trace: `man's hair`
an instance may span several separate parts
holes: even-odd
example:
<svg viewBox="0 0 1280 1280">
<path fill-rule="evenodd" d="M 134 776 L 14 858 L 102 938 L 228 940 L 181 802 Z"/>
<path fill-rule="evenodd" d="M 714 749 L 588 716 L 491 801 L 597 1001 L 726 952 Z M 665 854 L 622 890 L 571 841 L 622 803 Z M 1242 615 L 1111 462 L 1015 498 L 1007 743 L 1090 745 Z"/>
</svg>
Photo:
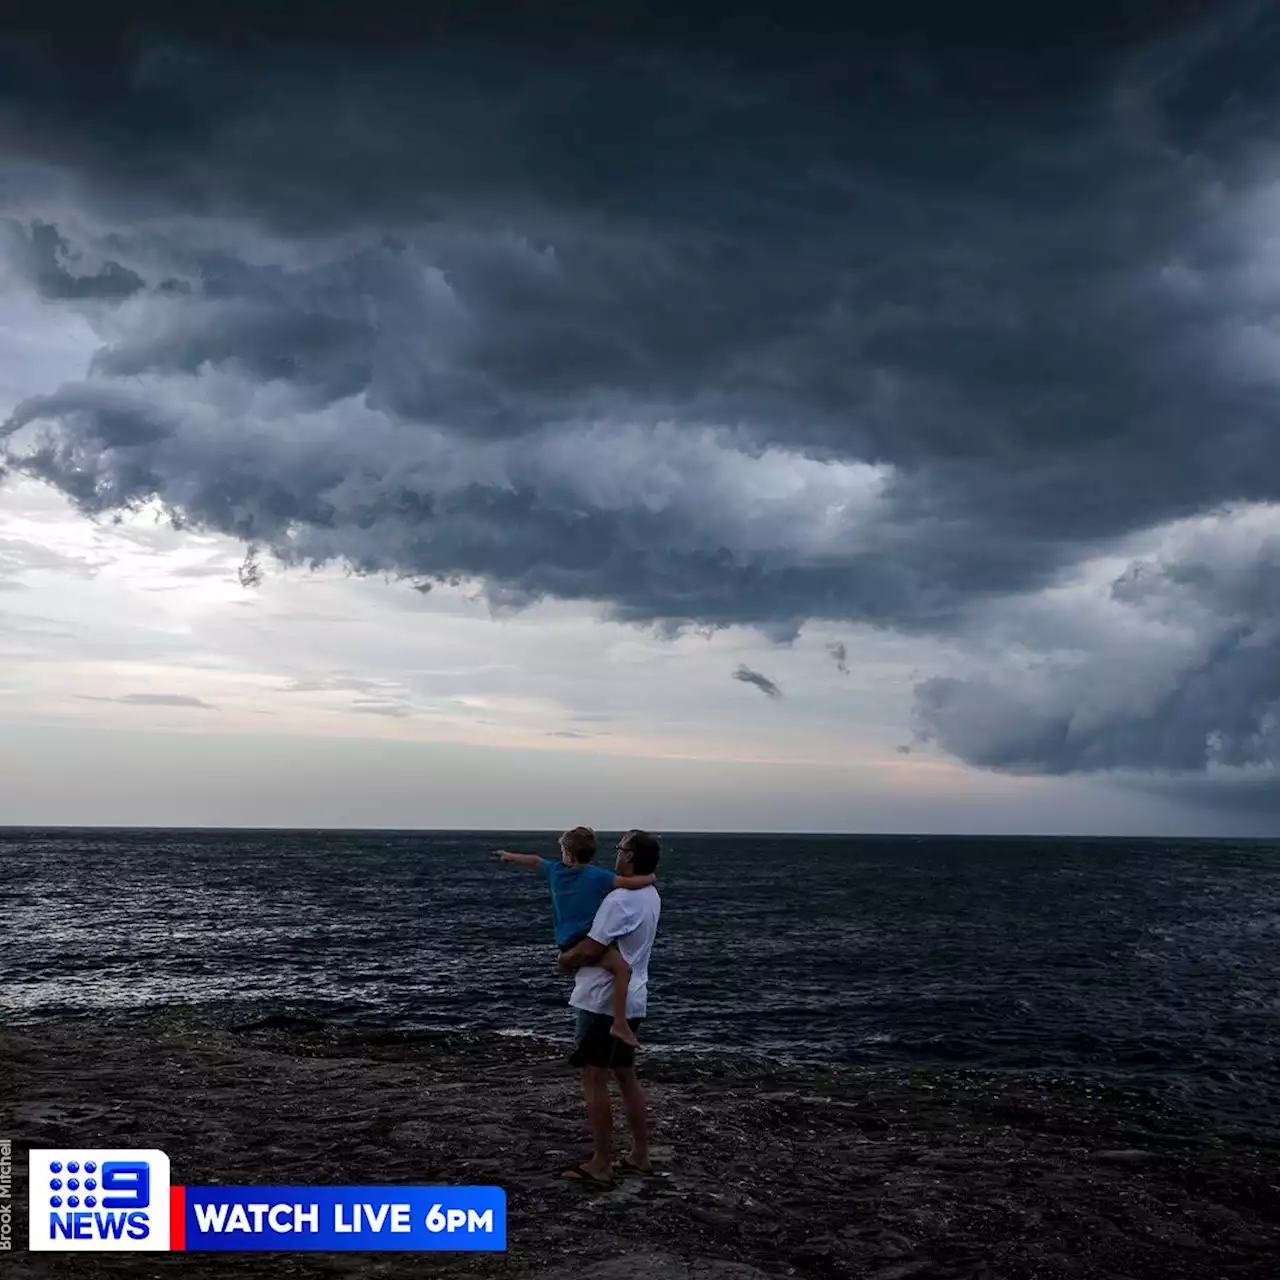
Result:
<svg viewBox="0 0 1280 1280">
<path fill-rule="evenodd" d="M 560 847 L 577 863 L 584 864 L 593 860 L 597 851 L 597 840 L 593 830 L 584 826 L 578 826 L 564 832 L 560 838 Z"/>
<path fill-rule="evenodd" d="M 631 829 L 624 834 L 622 842 L 630 856 L 633 872 L 637 875 L 647 875 L 655 873 L 661 857 L 661 842 L 657 837 L 646 831 L 638 829 Z"/>
</svg>

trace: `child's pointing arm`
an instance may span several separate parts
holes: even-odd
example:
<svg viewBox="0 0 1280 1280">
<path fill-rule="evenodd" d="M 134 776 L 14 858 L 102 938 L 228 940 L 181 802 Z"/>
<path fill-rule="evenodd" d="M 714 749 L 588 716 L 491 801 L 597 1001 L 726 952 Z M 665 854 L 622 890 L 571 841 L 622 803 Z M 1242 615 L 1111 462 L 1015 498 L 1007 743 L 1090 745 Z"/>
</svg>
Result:
<svg viewBox="0 0 1280 1280">
<path fill-rule="evenodd" d="M 497 855 L 500 861 L 535 869 L 539 867 L 544 860 L 539 855 L 524 854 L 502 850 L 496 850 Z"/>
</svg>

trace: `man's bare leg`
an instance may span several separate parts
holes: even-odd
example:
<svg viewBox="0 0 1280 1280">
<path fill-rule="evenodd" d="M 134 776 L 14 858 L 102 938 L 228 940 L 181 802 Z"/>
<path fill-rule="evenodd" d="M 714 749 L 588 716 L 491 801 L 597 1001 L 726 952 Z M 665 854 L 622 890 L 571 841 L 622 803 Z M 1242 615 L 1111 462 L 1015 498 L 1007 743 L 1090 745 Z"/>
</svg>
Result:
<svg viewBox="0 0 1280 1280">
<path fill-rule="evenodd" d="M 633 1068 L 615 1068 L 614 1073 L 621 1093 L 632 1142 L 628 1160 L 633 1167 L 644 1172 L 649 1172 L 651 1168 L 648 1125 L 647 1100 Z"/>
<path fill-rule="evenodd" d="M 602 1179 L 610 1178 L 612 1171 L 612 1137 L 613 1123 L 611 1099 L 608 1084 L 608 1069 L 588 1066 L 582 1069 L 582 1081 L 585 1104 L 593 1142 L 593 1155 L 582 1167 L 595 1177 Z"/>
<path fill-rule="evenodd" d="M 598 961 L 599 966 L 609 972 L 612 978 L 612 1016 L 611 1035 L 632 1047 L 638 1047 L 639 1041 L 628 1024 L 626 1014 L 627 998 L 632 971 L 631 967 L 615 947 L 610 947 Z"/>
</svg>

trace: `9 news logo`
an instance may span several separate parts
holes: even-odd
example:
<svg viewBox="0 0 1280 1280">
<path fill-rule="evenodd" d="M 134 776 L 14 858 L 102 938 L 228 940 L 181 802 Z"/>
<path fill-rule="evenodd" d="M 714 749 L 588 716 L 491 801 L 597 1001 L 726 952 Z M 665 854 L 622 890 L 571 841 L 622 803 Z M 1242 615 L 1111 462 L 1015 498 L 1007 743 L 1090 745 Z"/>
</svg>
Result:
<svg viewBox="0 0 1280 1280">
<path fill-rule="evenodd" d="M 162 1151 L 130 1149 L 62 1150 L 32 1150 L 29 1154 L 29 1248 L 34 1251 L 170 1250 L 170 1162 Z"/>
</svg>

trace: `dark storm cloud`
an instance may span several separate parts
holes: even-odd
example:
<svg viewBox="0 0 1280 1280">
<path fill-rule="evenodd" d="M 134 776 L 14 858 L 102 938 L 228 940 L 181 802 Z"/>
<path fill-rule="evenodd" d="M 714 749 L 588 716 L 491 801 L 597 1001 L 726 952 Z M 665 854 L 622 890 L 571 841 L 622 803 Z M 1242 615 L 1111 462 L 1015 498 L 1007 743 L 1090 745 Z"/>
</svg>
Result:
<svg viewBox="0 0 1280 1280">
<path fill-rule="evenodd" d="M 734 680 L 754 686 L 771 699 L 777 699 L 783 696 L 782 691 L 776 683 L 764 675 L 745 666 L 740 664 L 733 673 Z"/>
<path fill-rule="evenodd" d="M 1274 830 L 1274 822 L 1280 815 L 1280 775 L 1267 771 L 1257 771 L 1237 777 L 1218 776 L 1214 777 L 1180 778 L 1175 784 L 1164 780 L 1145 780 L 1135 785 L 1166 800 L 1191 808 L 1219 812 L 1238 817 L 1264 819 L 1263 834 Z"/>
<path fill-rule="evenodd" d="M 975 764 L 1017 772 L 1057 774 L 1108 770 L 1203 771 L 1209 766 L 1258 767 L 1280 760 L 1280 517 L 1272 510 L 1244 509 L 1222 513 L 1191 525 L 1158 556 L 1134 559 L 1110 584 L 1104 610 L 1082 628 L 1074 624 L 1065 607 L 1048 621 L 1058 632 L 1058 652 L 1020 671 L 1011 660 L 1000 673 L 967 678 L 934 677 L 920 684 L 916 707 L 926 737 Z"/>
<path fill-rule="evenodd" d="M 0 219 L 0 248 L 14 268 L 34 286 L 41 297 L 51 301 L 66 300 L 120 302 L 144 288 L 144 281 L 134 272 L 113 261 L 106 261 L 94 271 L 77 271 L 70 269 L 76 265 L 73 249 L 52 225 L 37 220 L 27 227 L 11 219 Z"/>
<path fill-rule="evenodd" d="M 872 21 L 832 16 L 803 39 L 758 17 L 714 40 L 709 16 L 601 12 L 580 45 L 563 37 L 577 19 L 558 7 L 533 45 L 518 38 L 515 11 L 454 10 L 431 40 L 372 6 L 361 25 L 327 10 L 285 42 L 275 9 L 255 10 L 256 38 L 226 39 L 199 6 L 61 43 L 28 39 L 18 22 L 0 78 L 0 141 L 26 174 L 6 252 L 36 289 L 67 304 L 127 299 L 84 379 L 27 401 L 8 423 L 7 464 L 55 484 L 91 513 L 158 498 L 191 526 L 221 530 L 291 564 L 333 561 L 417 583 L 479 577 L 500 608 L 551 596 L 599 600 L 615 618 L 664 626 L 750 624 L 784 640 L 815 616 L 957 636 L 1116 539 L 1230 501 L 1280 498 L 1273 322 L 1280 300 L 1268 263 L 1271 159 L 1264 147 L 1276 21 L 1256 5 L 1219 9 L 1211 19 L 1168 4 L 1010 12 L 1005 6 L 897 6 Z M 967 759 L 1000 768 L 1194 767 L 1209 754 L 1253 759 L 1274 749 L 1263 723 L 1277 693 L 1251 638 L 1213 633 L 1178 685 L 1083 740 L 1071 680 L 1028 691 L 997 668 L 984 678 L 941 675 L 920 688 L 923 730 Z M 97 263 L 76 294 L 66 264 L 80 251 Z M 1204 584 L 1186 582 L 1172 604 L 1196 607 Z"/>
<path fill-rule="evenodd" d="M 1183 683 L 1150 705 L 1109 717 L 1096 726 L 1076 729 L 1080 706 L 1053 699 L 1046 705 L 1025 701 L 995 678 L 972 682 L 935 676 L 918 688 L 918 713 L 936 729 L 936 740 L 948 751 L 981 766 L 1015 772 L 1056 774 L 1121 769 L 1202 770 L 1211 762 L 1239 766 L 1280 759 L 1280 736 L 1274 719 L 1280 692 L 1280 646 L 1251 647 L 1247 635 L 1237 635 L 1220 645 L 1198 666 L 1183 673 Z"/>
</svg>

